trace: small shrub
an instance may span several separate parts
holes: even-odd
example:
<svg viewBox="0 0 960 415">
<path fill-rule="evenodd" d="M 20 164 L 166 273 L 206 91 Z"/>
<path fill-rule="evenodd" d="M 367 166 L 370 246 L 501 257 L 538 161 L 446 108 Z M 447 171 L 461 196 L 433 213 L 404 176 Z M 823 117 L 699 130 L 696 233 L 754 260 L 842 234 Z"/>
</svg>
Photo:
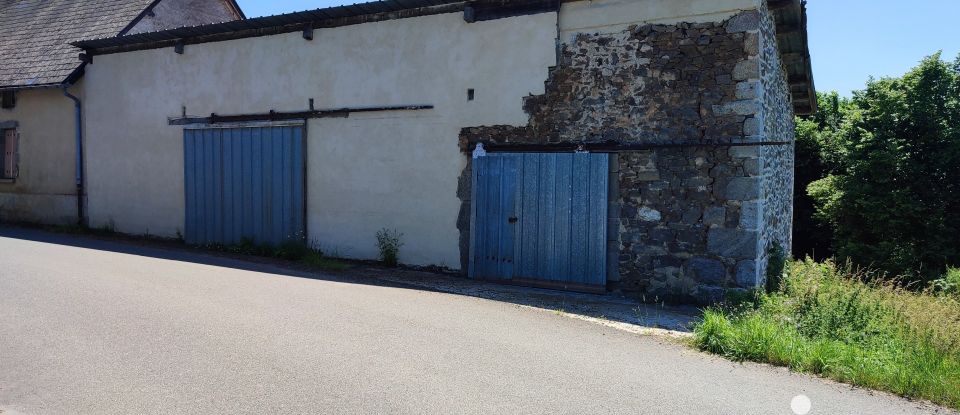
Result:
<svg viewBox="0 0 960 415">
<path fill-rule="evenodd" d="M 342 270 L 350 268 L 350 265 L 332 258 L 326 256 L 318 249 L 314 249 L 309 252 L 301 261 L 308 266 L 325 270 Z"/>
<path fill-rule="evenodd" d="M 781 282 L 787 259 L 786 254 L 782 246 L 779 242 L 774 242 L 769 251 L 768 263 L 766 271 L 767 289 L 768 292 L 774 292 L 780 288 Z"/>
<path fill-rule="evenodd" d="M 758 290 L 730 290 L 726 291 L 723 306 L 728 309 L 732 310 L 747 309 L 755 309 L 760 305 L 762 290 L 756 289 Z"/>
<path fill-rule="evenodd" d="M 943 278 L 939 279 L 934 282 L 934 286 L 937 291 L 941 293 L 956 296 L 960 296 L 960 268 L 954 268 L 950 267 L 947 271 Z"/>
<path fill-rule="evenodd" d="M 295 261 L 300 260 L 307 256 L 312 250 L 305 240 L 291 238 L 281 243 L 276 249 L 274 253 L 275 257 L 287 260 Z"/>
<path fill-rule="evenodd" d="M 109 219 L 108 222 L 99 227 L 94 229 L 94 233 L 105 234 L 116 234 L 116 228 L 115 223 L 113 219 Z"/>
<path fill-rule="evenodd" d="M 396 267 L 398 264 L 398 257 L 399 249 L 403 246 L 403 242 L 401 240 L 403 234 L 396 231 L 384 228 L 376 233 L 377 245 L 381 261 L 387 266 L 392 267 Z"/>
</svg>

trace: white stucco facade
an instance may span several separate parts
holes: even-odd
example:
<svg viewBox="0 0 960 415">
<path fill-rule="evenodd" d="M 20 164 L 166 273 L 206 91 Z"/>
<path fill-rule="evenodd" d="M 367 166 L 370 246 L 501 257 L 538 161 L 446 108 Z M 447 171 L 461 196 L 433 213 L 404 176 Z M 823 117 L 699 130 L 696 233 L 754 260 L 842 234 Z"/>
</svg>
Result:
<svg viewBox="0 0 960 415">
<path fill-rule="evenodd" d="M 309 42 L 296 33 L 187 46 L 183 56 L 169 48 L 100 56 L 87 69 L 87 137 L 88 157 L 88 202 L 91 227 L 111 223 L 121 232 L 173 236 L 184 229 L 184 189 L 182 127 L 168 125 L 167 117 L 180 115 L 184 106 L 190 115 L 231 114 L 305 110 L 313 97 L 316 108 L 429 104 L 433 110 L 355 114 L 346 119 L 310 119 L 307 128 L 307 236 L 328 251 L 345 257 L 376 258 L 375 233 L 379 228 L 393 228 L 404 234 L 401 262 L 459 268 L 457 179 L 466 161 L 457 144 L 461 127 L 497 124 L 523 125 L 528 120 L 522 109 L 522 96 L 542 93 L 548 68 L 555 63 L 556 12 L 467 24 L 458 12 L 319 30 Z M 467 100 L 467 89 L 475 89 L 475 100 Z"/>
</svg>

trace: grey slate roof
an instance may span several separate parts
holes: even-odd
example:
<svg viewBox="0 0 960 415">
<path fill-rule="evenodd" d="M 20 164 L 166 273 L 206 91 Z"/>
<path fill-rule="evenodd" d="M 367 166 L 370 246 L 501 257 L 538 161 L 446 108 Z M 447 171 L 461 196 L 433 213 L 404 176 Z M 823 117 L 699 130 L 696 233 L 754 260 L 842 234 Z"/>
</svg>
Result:
<svg viewBox="0 0 960 415">
<path fill-rule="evenodd" d="M 68 44 L 76 40 L 119 35 L 132 22 L 151 4 L 153 0 L 0 0 L 0 88 L 31 87 L 61 83 L 73 72 L 81 66 L 78 57 L 80 50 Z"/>
</svg>

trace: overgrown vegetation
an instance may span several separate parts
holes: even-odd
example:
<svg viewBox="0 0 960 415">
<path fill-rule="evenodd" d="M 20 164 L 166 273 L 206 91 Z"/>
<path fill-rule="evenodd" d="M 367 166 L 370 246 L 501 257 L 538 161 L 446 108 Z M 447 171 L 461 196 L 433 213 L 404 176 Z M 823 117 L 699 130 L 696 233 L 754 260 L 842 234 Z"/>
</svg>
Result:
<svg viewBox="0 0 960 415">
<path fill-rule="evenodd" d="M 306 241 L 302 236 L 294 236 L 276 246 L 255 243 L 252 239 L 243 238 L 239 244 L 233 245 L 208 245 L 203 248 L 246 255 L 277 258 L 292 261 L 297 261 L 311 267 L 327 270 L 341 270 L 349 268 L 348 264 L 325 255 L 321 248 L 315 243 Z"/>
<path fill-rule="evenodd" d="M 19 225 L 31 226 L 29 225 L 38 226 L 47 231 L 52 232 L 79 235 L 89 235 L 104 236 L 117 235 L 117 234 L 113 220 L 111 220 L 101 226 L 93 227 L 79 224 L 61 225 L 44 225 L 21 223 Z"/>
<path fill-rule="evenodd" d="M 769 292 L 780 286 L 782 276 L 787 259 L 787 255 L 781 244 L 775 241 L 769 251 L 768 262 L 766 273 L 767 289 Z"/>
<path fill-rule="evenodd" d="M 787 366 L 797 371 L 819 374 L 846 383 L 893 392 L 908 397 L 927 399 L 939 404 L 960 408 L 960 299 L 929 288 L 921 292 L 907 290 L 892 282 L 884 282 L 869 272 L 857 270 L 851 266 L 839 267 L 832 262 L 817 263 L 808 261 L 788 263 L 780 286 L 770 294 L 759 293 L 753 302 L 709 310 L 695 330 L 695 343 L 699 348 L 737 360 L 749 360 Z"/>
<path fill-rule="evenodd" d="M 376 236 L 380 259 L 385 266 L 394 267 L 398 266 L 398 257 L 399 249 L 403 246 L 403 242 L 401 241 L 403 234 L 395 230 L 384 228 L 376 233 Z"/>
<path fill-rule="evenodd" d="M 943 61 L 937 53 L 900 78 L 870 79 L 865 90 L 854 92 L 852 99 L 841 99 L 836 93 L 819 95 L 819 113 L 811 119 L 799 119 L 797 123 L 797 162 L 794 255 L 800 257 L 813 254 L 822 259 L 834 254 L 841 260 L 903 276 L 903 281 L 923 286 L 942 275 L 948 266 L 960 263 L 960 173 L 960 57 L 953 65 Z"/>
<path fill-rule="evenodd" d="M 960 297 L 960 268 L 949 268 L 944 276 L 940 279 L 934 282 L 934 286 L 937 292 L 947 295 L 951 295 Z"/>
</svg>

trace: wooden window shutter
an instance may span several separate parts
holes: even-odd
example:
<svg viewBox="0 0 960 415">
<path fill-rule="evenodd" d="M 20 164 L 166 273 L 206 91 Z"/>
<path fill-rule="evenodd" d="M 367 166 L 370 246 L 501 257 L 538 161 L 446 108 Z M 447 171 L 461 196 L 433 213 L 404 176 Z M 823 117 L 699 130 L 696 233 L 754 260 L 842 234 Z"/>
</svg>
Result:
<svg viewBox="0 0 960 415">
<path fill-rule="evenodd" d="M 3 149 L 3 159 L 2 173 L 4 178 L 13 178 L 17 177 L 18 170 L 17 165 L 18 156 L 17 149 L 17 132 L 13 129 L 4 130 Z"/>
</svg>

